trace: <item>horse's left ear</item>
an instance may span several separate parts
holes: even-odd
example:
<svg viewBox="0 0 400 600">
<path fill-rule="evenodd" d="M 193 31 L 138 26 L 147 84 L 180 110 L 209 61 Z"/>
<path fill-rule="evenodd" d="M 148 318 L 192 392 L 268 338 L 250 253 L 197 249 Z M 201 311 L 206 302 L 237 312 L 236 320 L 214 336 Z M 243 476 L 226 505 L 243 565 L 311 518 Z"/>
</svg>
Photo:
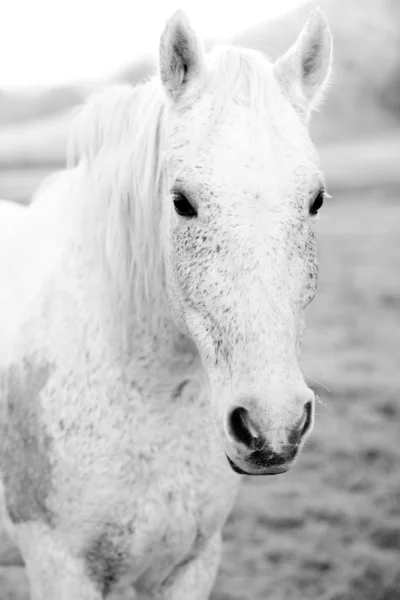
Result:
<svg viewBox="0 0 400 600">
<path fill-rule="evenodd" d="M 168 96 L 177 101 L 192 84 L 200 81 L 204 63 L 204 53 L 201 44 L 192 29 L 184 12 L 179 9 L 167 22 L 163 33 L 160 42 L 159 60 L 160 64 L 160 77 Z"/>
<path fill-rule="evenodd" d="M 328 83 L 332 62 L 332 39 L 326 17 L 318 7 L 311 14 L 294 45 L 275 63 L 274 68 L 277 77 L 281 84 L 286 88 L 293 100 L 300 110 L 308 116 L 309 111 L 318 107 Z"/>
</svg>

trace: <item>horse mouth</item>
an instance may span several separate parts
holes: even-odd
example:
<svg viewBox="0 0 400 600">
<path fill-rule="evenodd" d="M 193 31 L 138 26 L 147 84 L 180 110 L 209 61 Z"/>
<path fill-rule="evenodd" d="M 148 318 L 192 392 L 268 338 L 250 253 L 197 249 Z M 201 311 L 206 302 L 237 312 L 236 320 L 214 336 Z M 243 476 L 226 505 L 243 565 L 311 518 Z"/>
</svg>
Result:
<svg viewBox="0 0 400 600">
<path fill-rule="evenodd" d="M 234 472 L 241 475 L 254 476 L 269 476 L 281 474 L 287 472 L 290 468 L 289 464 L 280 465 L 278 466 L 276 465 L 260 469 L 256 471 L 245 471 L 239 467 L 236 463 L 233 462 L 227 454 L 226 455 L 227 461 Z"/>
</svg>

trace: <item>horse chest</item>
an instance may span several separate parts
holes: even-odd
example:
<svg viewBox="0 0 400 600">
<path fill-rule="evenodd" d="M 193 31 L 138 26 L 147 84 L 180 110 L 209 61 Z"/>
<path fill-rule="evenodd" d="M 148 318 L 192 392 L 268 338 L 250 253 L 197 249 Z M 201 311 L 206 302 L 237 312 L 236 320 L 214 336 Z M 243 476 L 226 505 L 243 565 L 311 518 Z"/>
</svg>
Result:
<svg viewBox="0 0 400 600">
<path fill-rule="evenodd" d="M 165 477 L 155 478 L 146 492 L 132 489 L 132 498 L 120 497 L 110 509 L 97 530 L 97 535 L 91 538 L 91 543 L 86 553 L 88 564 L 94 565 L 94 571 L 99 579 L 103 581 L 108 578 L 114 581 L 123 578 L 132 582 L 144 590 L 151 590 L 157 587 L 180 563 L 198 555 L 211 536 L 221 529 L 232 505 L 237 478 L 215 478 L 216 472 L 205 474 L 197 480 L 187 477 L 179 477 L 177 471 L 174 477 Z"/>
<path fill-rule="evenodd" d="M 115 427 L 110 427 L 96 431 L 99 443 L 92 442 L 88 449 L 103 447 L 103 455 L 91 460 L 92 451 L 87 451 L 86 456 L 80 455 L 80 468 L 73 470 L 74 482 L 70 477 L 65 488 L 57 495 L 68 500 L 62 510 L 68 530 L 76 525 L 80 533 L 88 566 L 97 580 L 117 580 L 123 575 L 140 584 L 145 589 L 151 589 L 163 581 L 175 566 L 200 552 L 203 546 L 214 533 L 220 530 L 231 508 L 239 478 L 231 470 L 222 454 L 218 450 L 213 430 L 204 414 L 200 417 L 201 410 L 195 408 L 181 411 L 180 417 L 174 415 L 158 428 L 151 415 L 143 413 L 133 419 L 126 413 L 123 421 L 115 416 Z M 87 502 L 76 505 L 76 498 L 82 498 L 82 488 Z M 71 513 L 71 499 L 76 508 Z M 139 420 L 141 424 L 140 430 L 135 424 Z M 90 468 L 84 468 L 85 462 Z"/>
</svg>

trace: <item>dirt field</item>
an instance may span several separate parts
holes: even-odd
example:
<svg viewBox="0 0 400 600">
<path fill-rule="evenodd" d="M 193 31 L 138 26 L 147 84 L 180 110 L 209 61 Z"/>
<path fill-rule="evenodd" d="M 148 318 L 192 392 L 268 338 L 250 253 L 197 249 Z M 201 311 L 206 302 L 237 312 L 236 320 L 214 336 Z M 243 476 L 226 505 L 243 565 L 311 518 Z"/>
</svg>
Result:
<svg viewBox="0 0 400 600">
<path fill-rule="evenodd" d="M 319 224 L 320 283 L 318 296 L 309 311 L 308 327 L 303 356 L 303 367 L 318 392 L 320 399 L 314 433 L 295 468 L 287 474 L 272 478 L 245 478 L 239 499 L 224 531 L 225 546 L 222 565 L 212 600 L 400 600 L 400 240 L 400 188 L 342 192 L 324 207 Z M 27 586 L 18 556 L 4 537 L 0 538 L 0 600 L 27 600 Z"/>
</svg>

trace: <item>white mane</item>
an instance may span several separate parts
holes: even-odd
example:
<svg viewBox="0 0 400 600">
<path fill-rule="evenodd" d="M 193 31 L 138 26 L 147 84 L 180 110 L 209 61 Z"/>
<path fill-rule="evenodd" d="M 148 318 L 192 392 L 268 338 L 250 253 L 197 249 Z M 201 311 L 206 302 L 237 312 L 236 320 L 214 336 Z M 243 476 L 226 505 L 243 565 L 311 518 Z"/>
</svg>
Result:
<svg viewBox="0 0 400 600">
<path fill-rule="evenodd" d="M 164 109 L 167 101 L 158 77 L 136 87 L 120 86 L 98 93 L 89 100 L 75 121 L 69 145 L 69 160 L 72 164 L 83 163 L 87 177 L 85 201 L 96 222 L 94 233 L 99 243 L 98 251 L 102 253 L 105 266 L 112 279 L 120 309 L 127 307 L 134 298 L 138 312 L 144 304 L 155 303 L 161 298 L 163 283 L 161 253 L 159 238 L 159 204 L 165 179 L 164 172 L 165 141 L 164 136 Z M 203 91 L 211 93 L 213 100 L 213 115 L 204 133 L 204 138 L 214 126 L 221 122 L 225 108 L 231 101 L 247 106 L 254 117 L 254 131 L 257 132 L 259 118 L 269 115 L 272 125 L 278 122 L 278 112 L 283 96 L 272 71 L 271 65 L 260 52 L 238 48 L 221 46 L 209 53 Z M 202 140 L 193 142 L 193 150 Z"/>
<path fill-rule="evenodd" d="M 159 202 L 163 160 L 159 159 L 163 144 L 161 123 L 163 111 L 164 96 L 160 85 L 156 79 L 135 88 L 127 86 L 115 87 L 95 95 L 91 98 L 76 119 L 69 144 L 69 163 L 80 162 L 84 164 L 87 177 L 85 201 L 95 220 L 93 233 L 98 241 L 97 251 L 103 256 L 104 264 L 112 281 L 118 303 L 122 311 L 134 294 L 138 310 L 143 303 L 156 299 L 160 292 L 161 280 L 161 260 L 158 240 L 159 210 L 157 206 Z M 82 225 L 87 228 L 87 222 Z"/>
</svg>

